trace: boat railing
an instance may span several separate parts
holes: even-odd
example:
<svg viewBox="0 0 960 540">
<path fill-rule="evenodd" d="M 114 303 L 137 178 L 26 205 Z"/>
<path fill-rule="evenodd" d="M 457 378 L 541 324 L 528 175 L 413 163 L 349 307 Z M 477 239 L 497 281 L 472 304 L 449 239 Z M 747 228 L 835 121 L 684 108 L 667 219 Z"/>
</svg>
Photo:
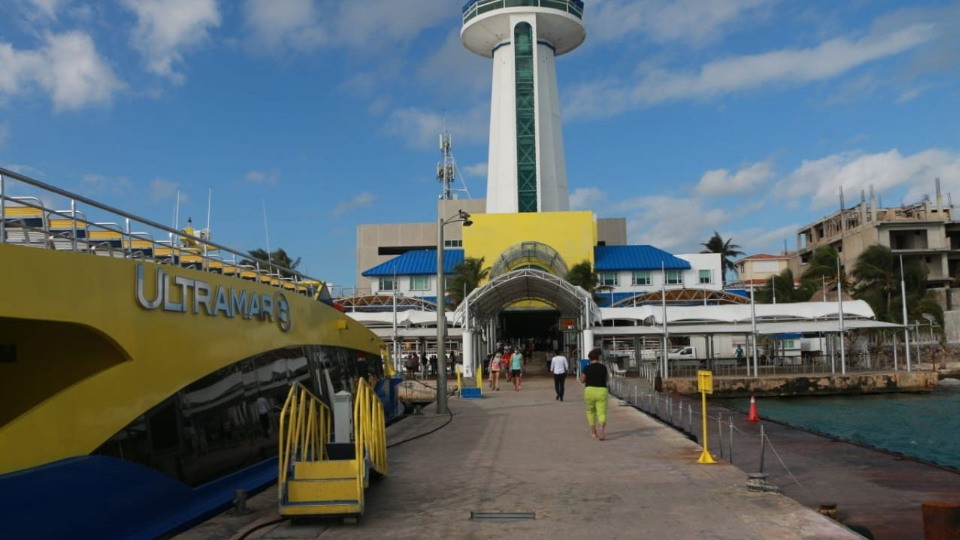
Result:
<svg viewBox="0 0 960 540">
<path fill-rule="evenodd" d="M 368 465 L 379 474 L 386 475 L 388 468 L 385 426 L 385 418 L 383 405 L 370 383 L 365 379 L 359 379 L 357 386 L 353 415 L 353 422 L 355 433 L 355 455 L 360 463 L 359 467 L 364 467 Z M 364 470 L 358 468 L 358 480 L 361 493 L 368 478 Z M 364 464 L 365 459 L 368 463 Z"/>
<path fill-rule="evenodd" d="M 292 473 L 296 462 L 305 461 L 321 461 L 327 458 L 326 445 L 330 442 L 332 415 L 329 408 L 300 383 L 295 383 L 290 389 L 280 414 L 278 438 L 278 494 L 281 504 L 284 502 L 288 476 Z"/>
<path fill-rule="evenodd" d="M 0 242 L 31 247 L 120 258 L 135 259 L 213 272 L 261 283 L 306 295 L 314 295 L 322 281 L 268 261 L 258 259 L 251 255 L 211 241 L 208 231 L 179 230 L 124 211 L 0 167 Z M 56 199 L 62 199 L 67 209 L 57 209 Z M 19 195 L 20 191 L 31 195 Z"/>
</svg>

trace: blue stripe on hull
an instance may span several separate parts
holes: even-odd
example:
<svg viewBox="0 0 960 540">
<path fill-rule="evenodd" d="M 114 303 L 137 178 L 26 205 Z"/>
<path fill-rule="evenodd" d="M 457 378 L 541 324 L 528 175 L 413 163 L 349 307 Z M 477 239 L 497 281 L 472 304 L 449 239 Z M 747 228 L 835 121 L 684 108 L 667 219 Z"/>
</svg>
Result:
<svg viewBox="0 0 960 540">
<path fill-rule="evenodd" d="M 261 490 L 277 479 L 277 458 L 271 458 L 194 489 L 161 473 L 140 465 L 104 456 L 88 456 L 64 460 L 24 471 L 0 476 L 0 506 L 3 510 L 3 517 L 0 521 L 0 538 L 44 538 L 152 539 L 182 530 L 212 516 L 228 507 L 237 489 L 244 489 L 251 492 Z"/>
</svg>

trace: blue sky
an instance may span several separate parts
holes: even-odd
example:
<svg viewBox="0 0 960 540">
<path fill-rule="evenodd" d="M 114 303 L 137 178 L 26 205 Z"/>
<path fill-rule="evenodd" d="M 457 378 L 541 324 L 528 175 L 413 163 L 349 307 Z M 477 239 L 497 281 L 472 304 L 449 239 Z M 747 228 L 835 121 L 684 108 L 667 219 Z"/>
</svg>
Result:
<svg viewBox="0 0 960 540">
<path fill-rule="evenodd" d="M 354 285 L 357 224 L 432 221 L 440 188 L 434 177 L 438 134 L 445 121 L 467 189 L 475 197 L 485 196 L 490 61 L 472 55 L 459 44 L 460 0 L 105 0 L 7 0 L 0 9 L 0 141 L 0 165 L 164 223 L 171 223 L 177 189 L 181 192 L 181 214 L 204 224 L 208 189 L 213 191 L 212 229 L 215 241 L 244 250 L 264 246 L 263 205 L 267 211 L 271 245 L 303 258 L 301 270 L 340 285 Z M 960 197 L 960 8 L 957 1 L 586 0 L 586 44 L 557 61 L 572 205 L 608 217 L 627 217 L 629 242 L 651 244 L 675 253 L 697 252 L 715 229 L 751 254 L 794 249 L 796 229 L 836 210 L 841 185 L 849 205 L 872 186 L 886 207 L 934 195 L 934 179 L 940 177 L 945 191 Z"/>
</svg>

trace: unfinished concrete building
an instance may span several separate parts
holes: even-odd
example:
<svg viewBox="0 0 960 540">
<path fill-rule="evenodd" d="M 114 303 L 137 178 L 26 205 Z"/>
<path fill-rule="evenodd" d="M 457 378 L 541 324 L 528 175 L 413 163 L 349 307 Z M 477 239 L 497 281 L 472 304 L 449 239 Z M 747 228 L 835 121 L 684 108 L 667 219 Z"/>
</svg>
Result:
<svg viewBox="0 0 960 540">
<path fill-rule="evenodd" d="M 927 288 L 950 288 L 960 268 L 960 222 L 954 221 L 952 203 L 944 204 L 938 178 L 936 184 L 936 201 L 931 201 L 928 196 L 918 203 L 890 208 L 878 208 L 877 200 L 872 190 L 868 201 L 863 195 L 859 204 L 851 208 L 844 209 L 799 229 L 797 233 L 797 252 L 790 264 L 797 276 L 804 271 L 814 250 L 822 246 L 832 245 L 840 255 L 841 264 L 849 270 L 863 251 L 875 243 L 890 248 L 896 256 L 902 255 L 905 263 L 918 262 L 927 270 Z"/>
</svg>

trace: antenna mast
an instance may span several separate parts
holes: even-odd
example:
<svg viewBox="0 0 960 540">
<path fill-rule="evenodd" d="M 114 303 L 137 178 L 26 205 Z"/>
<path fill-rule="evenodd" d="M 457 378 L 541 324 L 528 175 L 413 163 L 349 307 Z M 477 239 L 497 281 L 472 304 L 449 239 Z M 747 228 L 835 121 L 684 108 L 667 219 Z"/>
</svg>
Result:
<svg viewBox="0 0 960 540">
<path fill-rule="evenodd" d="M 451 184 L 456 181 L 456 175 L 457 167 L 455 159 L 452 152 L 452 138 L 444 125 L 444 129 L 439 138 L 439 145 L 442 155 L 442 160 L 437 165 L 437 180 L 443 184 L 442 193 L 440 197 L 441 200 L 451 200 L 455 199 L 453 191 L 464 192 L 470 199 L 470 195 L 465 182 L 461 174 L 462 189 L 452 189 Z"/>
<path fill-rule="evenodd" d="M 452 156 L 452 139 L 449 133 L 445 130 L 440 135 L 439 140 L 439 144 L 442 155 L 442 161 L 437 164 L 437 180 L 443 184 L 441 196 L 441 200 L 453 200 L 451 185 L 455 180 L 455 163 Z"/>
</svg>

